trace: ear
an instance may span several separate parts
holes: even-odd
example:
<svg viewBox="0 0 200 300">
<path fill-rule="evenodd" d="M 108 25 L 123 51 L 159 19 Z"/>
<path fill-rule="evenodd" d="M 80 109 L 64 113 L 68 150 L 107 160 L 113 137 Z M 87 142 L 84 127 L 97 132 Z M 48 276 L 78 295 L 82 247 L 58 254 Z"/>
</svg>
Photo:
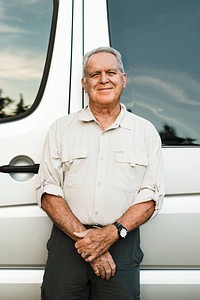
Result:
<svg viewBox="0 0 200 300">
<path fill-rule="evenodd" d="M 86 94 L 87 92 L 87 85 L 85 80 L 84 79 L 83 77 L 81 81 L 82 85 L 82 86 L 84 90 Z"/>
<path fill-rule="evenodd" d="M 127 76 L 127 74 L 125 72 L 123 75 L 123 88 L 126 88 Z"/>
</svg>

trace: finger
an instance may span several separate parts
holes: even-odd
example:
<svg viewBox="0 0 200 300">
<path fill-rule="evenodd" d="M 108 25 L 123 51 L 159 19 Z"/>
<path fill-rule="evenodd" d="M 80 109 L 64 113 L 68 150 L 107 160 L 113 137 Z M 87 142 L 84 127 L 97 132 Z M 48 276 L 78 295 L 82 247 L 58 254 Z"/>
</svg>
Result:
<svg viewBox="0 0 200 300">
<path fill-rule="evenodd" d="M 111 276 L 113 277 L 114 276 L 116 272 L 116 268 L 112 269 L 111 270 Z"/>
<path fill-rule="evenodd" d="M 110 268 L 106 270 L 105 275 L 105 279 L 108 280 L 111 278 L 112 274 L 112 270 Z"/>
<path fill-rule="evenodd" d="M 112 274 L 112 269 L 109 263 L 110 262 L 105 262 L 103 266 L 104 266 L 105 272 L 105 279 L 107 280 L 111 278 Z"/>
<path fill-rule="evenodd" d="M 84 258 L 86 262 L 90 263 L 91 262 L 97 258 L 97 255 L 94 255 L 90 254 L 85 258 Z"/>
<path fill-rule="evenodd" d="M 77 251 L 80 255 L 82 252 L 86 252 L 86 244 L 85 246 L 83 242 L 82 244 L 82 239 L 78 241 L 77 241 L 74 245 L 77 250 Z"/>
<path fill-rule="evenodd" d="M 100 277 L 103 279 L 107 278 L 106 277 L 106 272 L 104 266 L 101 265 L 100 268 Z"/>
<path fill-rule="evenodd" d="M 88 249 L 89 250 L 77 249 L 77 251 L 82 257 L 86 262 L 90 263 L 94 260 L 99 256 L 98 252 L 93 252 L 93 253 Z"/>
<path fill-rule="evenodd" d="M 116 264 L 113 262 L 115 261 L 111 262 L 110 262 L 111 276 L 114 276 L 116 271 Z"/>
<path fill-rule="evenodd" d="M 98 276 L 102 278 L 102 279 L 106 279 L 106 280 L 110 279 L 111 275 L 111 269 L 106 271 L 105 266 L 103 265 L 99 265 L 97 266 L 91 265 L 96 276 Z"/>
<path fill-rule="evenodd" d="M 82 253 L 81 254 L 82 258 L 86 259 L 89 258 L 90 254 L 91 253 L 84 252 Z"/>
<path fill-rule="evenodd" d="M 100 269 L 99 271 L 98 267 L 92 266 L 94 272 L 96 276 L 100 276 Z"/>
<path fill-rule="evenodd" d="M 114 276 L 116 271 L 116 266 L 115 262 L 109 252 L 106 254 L 108 255 L 107 260 L 108 263 L 111 271 L 111 276 Z"/>
<path fill-rule="evenodd" d="M 83 250 L 83 248 L 78 248 L 77 250 L 78 254 L 80 254 L 83 259 L 87 262 L 89 263 L 91 262 L 98 257 L 98 253 L 94 253 L 94 254 L 90 252 L 87 252 L 87 250 Z"/>
<path fill-rule="evenodd" d="M 88 249 L 84 249 L 87 247 L 78 247 L 75 243 L 75 247 L 77 251 L 80 255 L 84 253 L 88 253 L 87 250 Z"/>
</svg>

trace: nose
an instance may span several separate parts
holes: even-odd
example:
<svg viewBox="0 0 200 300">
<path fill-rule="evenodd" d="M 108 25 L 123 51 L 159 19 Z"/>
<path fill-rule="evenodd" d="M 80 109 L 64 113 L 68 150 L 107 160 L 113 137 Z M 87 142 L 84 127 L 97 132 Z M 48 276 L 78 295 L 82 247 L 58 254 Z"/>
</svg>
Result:
<svg viewBox="0 0 200 300">
<path fill-rule="evenodd" d="M 109 80 L 108 80 L 106 72 L 102 72 L 101 75 L 101 82 L 102 84 L 106 84 Z"/>
</svg>

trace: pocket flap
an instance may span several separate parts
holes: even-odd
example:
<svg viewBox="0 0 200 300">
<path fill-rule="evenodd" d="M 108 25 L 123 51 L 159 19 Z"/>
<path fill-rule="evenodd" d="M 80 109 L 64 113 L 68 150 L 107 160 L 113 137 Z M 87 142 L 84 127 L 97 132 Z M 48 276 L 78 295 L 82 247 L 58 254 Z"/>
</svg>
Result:
<svg viewBox="0 0 200 300">
<path fill-rule="evenodd" d="M 146 153 L 127 152 L 118 152 L 120 153 L 115 153 L 115 161 L 119 163 L 126 163 L 131 165 L 132 166 L 139 165 L 146 166 L 148 165 L 148 161 Z"/>
<path fill-rule="evenodd" d="M 73 159 L 77 159 L 86 158 L 88 156 L 88 152 L 87 149 L 63 149 L 62 154 L 62 162 L 67 162 L 75 160 Z"/>
</svg>

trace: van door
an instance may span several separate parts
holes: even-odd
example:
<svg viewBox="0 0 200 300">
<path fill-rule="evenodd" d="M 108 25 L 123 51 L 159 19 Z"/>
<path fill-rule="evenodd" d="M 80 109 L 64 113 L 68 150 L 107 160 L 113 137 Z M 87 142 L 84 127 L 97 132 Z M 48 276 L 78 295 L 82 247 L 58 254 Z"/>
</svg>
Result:
<svg viewBox="0 0 200 300">
<path fill-rule="evenodd" d="M 26 299 L 33 300 L 40 299 L 40 286 L 46 260 L 46 249 L 45 245 L 51 228 L 51 222 L 44 212 L 38 208 L 35 199 L 35 192 L 36 176 L 44 142 L 49 127 L 57 118 L 84 107 L 84 96 L 80 82 L 82 59 L 83 53 L 95 47 L 109 45 L 106 0 L 100 1 L 59 0 L 45 1 L 28 1 L 22 6 L 23 1 L 5 1 L 0 4 L 1 26 L 0 35 L 1 39 L 0 74 L 0 149 L 1 153 L 0 160 L 0 239 L 1 243 L 0 252 L 0 298 L 5 299 L 22 300 Z"/>
<path fill-rule="evenodd" d="M 0 83 L 0 208 L 0 239 L 1 243 L 0 252 L 0 299 L 36 299 L 35 291 L 31 298 L 31 288 L 26 298 L 26 287 L 31 286 L 36 282 L 41 281 L 33 271 L 45 264 L 46 254 L 44 243 L 47 238 L 50 228 L 50 221 L 38 207 L 35 202 L 35 180 L 41 153 L 48 128 L 55 119 L 68 113 L 69 103 L 70 75 L 72 55 L 71 53 L 73 9 L 72 1 L 28 1 L 22 5 L 22 1 L 2 1 L 0 7 L 1 20 Z M 21 292 L 17 296 L 18 287 Z M 26 268 L 26 273 L 21 269 Z"/>
<path fill-rule="evenodd" d="M 171 299 L 194 300 L 198 299 L 200 294 L 200 257 L 199 253 L 200 245 L 200 180 L 200 124 L 199 120 L 200 110 L 200 83 L 199 26 L 200 4 L 198 0 L 191 1 L 157 0 L 145 0 L 141 1 L 133 0 L 122 1 L 118 0 L 108 0 L 108 10 L 111 45 L 119 50 L 122 54 L 128 79 L 127 87 L 123 94 L 123 101 L 129 110 L 151 121 L 159 132 L 162 140 L 166 191 L 163 208 L 157 217 L 141 227 L 141 241 L 145 256 L 142 264 L 141 279 L 142 287 L 141 291 L 142 299 L 167 300 Z"/>
</svg>

